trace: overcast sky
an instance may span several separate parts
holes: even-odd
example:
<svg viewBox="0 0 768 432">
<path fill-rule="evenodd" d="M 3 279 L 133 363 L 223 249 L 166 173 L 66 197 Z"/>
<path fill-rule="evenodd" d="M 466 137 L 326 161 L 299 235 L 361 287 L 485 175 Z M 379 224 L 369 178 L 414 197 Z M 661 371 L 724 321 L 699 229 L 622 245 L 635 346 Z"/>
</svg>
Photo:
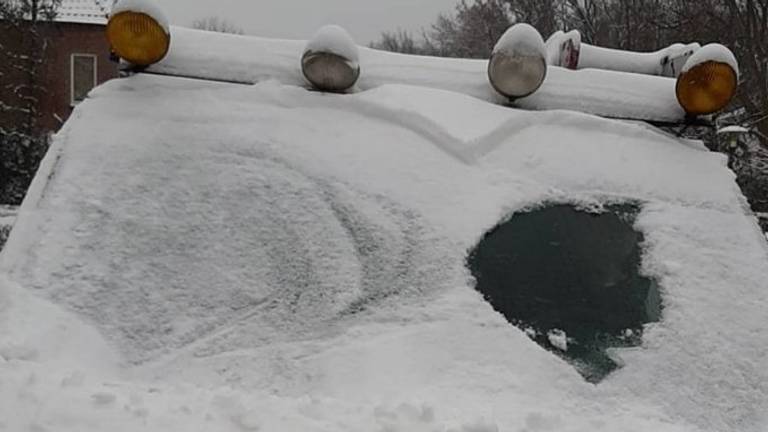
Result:
<svg viewBox="0 0 768 432">
<path fill-rule="evenodd" d="M 173 24 L 189 26 L 195 19 L 211 16 L 218 16 L 226 19 L 244 29 L 247 34 L 270 37 L 304 39 L 308 38 L 323 24 L 338 24 L 346 28 L 361 45 L 377 39 L 381 32 L 400 28 L 416 32 L 432 23 L 439 13 L 452 11 L 458 0 L 157 0 L 168 15 Z"/>
</svg>

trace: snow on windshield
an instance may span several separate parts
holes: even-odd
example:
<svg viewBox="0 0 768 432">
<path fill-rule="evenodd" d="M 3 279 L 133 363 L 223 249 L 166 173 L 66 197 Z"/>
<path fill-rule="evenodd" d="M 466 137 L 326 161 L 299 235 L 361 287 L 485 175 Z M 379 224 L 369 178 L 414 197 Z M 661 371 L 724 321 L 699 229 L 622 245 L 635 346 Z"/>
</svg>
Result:
<svg viewBox="0 0 768 432">
<path fill-rule="evenodd" d="M 768 323 L 765 312 L 768 253 L 722 156 L 707 152 L 700 143 L 679 140 L 639 123 L 616 122 L 573 112 L 526 112 L 502 107 L 462 94 L 416 86 L 388 85 L 351 95 L 327 95 L 272 81 L 246 86 L 142 75 L 111 82 L 93 92 L 57 137 L 32 187 L 0 262 L 0 419 L 9 430 L 158 430 L 456 431 L 557 430 L 759 431 L 768 410 Z M 564 202 L 588 206 L 620 200 L 642 203 L 635 227 L 644 234 L 642 273 L 659 282 L 665 306 L 663 320 L 645 328 L 642 347 L 614 352 L 624 366 L 598 386 L 588 383 L 565 361 L 540 348 L 501 316 L 475 291 L 465 263 L 467 253 L 487 231 L 516 211 L 544 202 Z"/>
</svg>

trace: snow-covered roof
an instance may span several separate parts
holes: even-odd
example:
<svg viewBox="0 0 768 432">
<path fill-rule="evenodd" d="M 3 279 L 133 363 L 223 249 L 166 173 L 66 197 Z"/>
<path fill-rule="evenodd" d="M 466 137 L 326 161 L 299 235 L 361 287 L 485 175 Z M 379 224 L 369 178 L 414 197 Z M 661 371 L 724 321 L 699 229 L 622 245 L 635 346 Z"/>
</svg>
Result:
<svg viewBox="0 0 768 432">
<path fill-rule="evenodd" d="M 57 12 L 56 21 L 61 22 L 91 24 L 106 25 L 107 21 L 107 17 L 112 6 L 112 0 L 63 0 Z"/>
<path fill-rule="evenodd" d="M 249 86 L 149 75 L 113 80 L 94 91 L 57 135 L 28 193 L 0 263 L 0 417 L 8 430 L 56 428 L 82 432 L 195 430 L 224 431 L 503 431 L 512 430 L 716 432 L 762 432 L 768 410 L 768 289 L 768 249 L 722 155 L 709 152 L 701 143 L 679 139 L 641 123 L 615 121 L 571 111 L 532 112 L 500 106 L 463 93 L 430 87 L 430 79 L 448 82 L 438 69 L 423 71 L 424 85 L 382 85 L 347 95 L 324 94 L 271 79 Z M 645 329 L 642 347 L 614 350 L 624 366 L 598 386 L 585 382 L 572 366 L 544 350 L 493 310 L 467 279 L 466 254 L 489 229 L 514 212 L 542 202 L 598 203 L 617 199 L 642 203 L 636 226 L 644 235 L 642 272 L 661 284 L 663 319 Z M 389 74 L 405 74 L 398 63 L 390 63 Z M 388 57 L 379 57 L 378 71 L 386 73 Z"/>
</svg>

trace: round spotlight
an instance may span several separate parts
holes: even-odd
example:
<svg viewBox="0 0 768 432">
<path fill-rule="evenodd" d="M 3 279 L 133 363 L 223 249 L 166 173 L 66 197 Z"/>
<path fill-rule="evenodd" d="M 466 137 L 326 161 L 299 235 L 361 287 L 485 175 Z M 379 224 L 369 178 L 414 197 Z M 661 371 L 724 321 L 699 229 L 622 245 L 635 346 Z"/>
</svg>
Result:
<svg viewBox="0 0 768 432">
<path fill-rule="evenodd" d="M 731 66 L 722 62 L 710 61 L 697 65 L 681 75 L 677 81 L 676 90 L 678 101 L 688 115 L 706 115 L 719 111 L 727 106 L 735 94 L 737 86 L 737 75 Z"/>
<path fill-rule="evenodd" d="M 332 92 L 342 92 L 347 90 L 355 84 L 360 74 L 360 67 L 348 61 L 345 57 L 329 52 L 320 52 L 306 51 L 302 58 L 302 72 L 306 79 L 318 90 Z"/>
<path fill-rule="evenodd" d="M 738 84 L 738 65 L 732 53 L 721 45 L 712 44 L 702 48 L 689 58 L 677 80 L 676 89 L 676 95 L 680 104 L 687 114 L 691 116 L 711 114 L 721 110 L 727 106 L 735 95 Z"/>
<path fill-rule="evenodd" d="M 358 49 L 352 38 L 343 28 L 333 25 L 322 27 L 308 43 L 301 60 L 302 73 L 309 83 L 317 90 L 331 92 L 345 92 L 354 86 L 360 75 L 360 68 L 358 58 Z"/>
<path fill-rule="evenodd" d="M 170 44 L 170 35 L 166 27 L 148 13 L 129 10 L 122 10 L 110 16 L 106 29 L 107 37 L 113 51 L 121 58 L 137 66 L 148 66 L 158 62 L 164 58 L 168 52 Z"/>
<path fill-rule="evenodd" d="M 527 24 L 516 24 L 506 31 L 496 44 L 490 59 L 488 67 L 488 75 L 490 83 L 496 91 L 511 99 L 521 98 L 533 94 L 542 84 L 547 74 L 546 51 L 544 41 L 536 29 Z"/>
</svg>

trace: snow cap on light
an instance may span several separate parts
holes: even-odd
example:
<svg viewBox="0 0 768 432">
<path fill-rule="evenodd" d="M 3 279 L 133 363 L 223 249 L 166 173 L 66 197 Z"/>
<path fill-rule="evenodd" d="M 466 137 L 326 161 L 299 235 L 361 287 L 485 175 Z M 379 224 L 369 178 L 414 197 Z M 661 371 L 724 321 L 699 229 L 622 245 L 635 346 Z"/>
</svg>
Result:
<svg viewBox="0 0 768 432">
<path fill-rule="evenodd" d="M 308 42 L 304 52 L 310 51 L 331 53 L 343 57 L 356 65 L 359 61 L 359 54 L 358 47 L 349 33 L 343 27 L 336 25 L 327 25 L 320 28 Z"/>
<path fill-rule="evenodd" d="M 707 62 L 717 62 L 724 63 L 731 67 L 738 77 L 740 75 L 738 62 L 731 50 L 721 44 L 713 43 L 704 46 L 696 51 L 686 62 L 682 71 L 684 73 L 689 71 L 697 66 Z"/>
<path fill-rule="evenodd" d="M 122 59 L 137 66 L 144 67 L 157 63 L 167 55 L 170 47 L 170 29 L 168 19 L 159 7 L 149 0 L 120 0 L 112 9 L 106 29 L 106 34 L 113 52 Z"/>
<path fill-rule="evenodd" d="M 520 23 L 512 26 L 504 33 L 494 47 L 488 67 L 488 77 L 494 89 L 503 95 L 512 99 L 520 98 L 530 95 L 540 87 L 546 77 L 547 65 L 547 51 L 543 39 L 537 30 L 529 24 Z"/>
<path fill-rule="evenodd" d="M 334 92 L 343 92 L 354 86 L 360 74 L 359 57 L 358 47 L 347 31 L 338 25 L 328 25 L 323 27 L 308 41 L 301 59 L 302 71 L 306 79 L 318 90 Z"/>
<path fill-rule="evenodd" d="M 164 29 L 167 34 L 170 34 L 170 26 L 168 18 L 161 8 L 158 7 L 154 1 L 148 0 L 119 0 L 113 7 L 110 13 L 110 17 L 118 14 L 121 12 L 129 12 L 142 13 L 148 15 L 153 19 Z"/>
<path fill-rule="evenodd" d="M 546 57 L 546 48 L 541 34 L 532 26 L 526 23 L 519 23 L 510 27 L 499 39 L 493 49 L 493 54 L 500 53 L 509 55 L 528 56 L 537 56 Z"/>
</svg>

